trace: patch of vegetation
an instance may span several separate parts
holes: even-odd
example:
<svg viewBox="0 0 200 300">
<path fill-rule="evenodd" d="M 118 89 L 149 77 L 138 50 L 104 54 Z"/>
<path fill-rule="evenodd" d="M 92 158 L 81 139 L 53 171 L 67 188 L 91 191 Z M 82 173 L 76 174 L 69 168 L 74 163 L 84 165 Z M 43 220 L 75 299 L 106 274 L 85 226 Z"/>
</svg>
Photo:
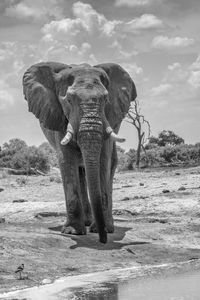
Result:
<svg viewBox="0 0 200 300">
<path fill-rule="evenodd" d="M 178 166 L 182 167 L 187 166 L 195 166 L 200 165 L 200 143 L 194 144 L 196 145 L 185 144 L 183 139 L 171 131 L 164 130 L 156 137 L 150 137 L 149 141 L 146 145 L 143 152 L 141 154 L 140 162 L 141 168 L 152 167 Z M 130 149 L 127 153 L 122 148 L 118 147 L 118 153 L 120 153 L 120 158 L 118 164 L 118 171 L 130 170 L 134 169 L 136 164 L 136 149 Z"/>
<path fill-rule="evenodd" d="M 148 141 L 148 143 L 144 146 L 140 156 L 140 168 L 146 168 L 172 166 L 181 166 L 179 167 L 187 166 L 187 167 L 200 165 L 200 143 L 193 145 L 185 144 L 183 139 L 170 130 L 163 130 L 157 137 L 151 136 Z M 31 174 L 31 170 L 38 170 L 45 173 L 49 171 L 51 167 L 58 167 L 58 162 L 55 150 L 50 146 L 48 142 L 42 143 L 39 147 L 33 146 L 28 146 L 23 140 L 17 139 L 11 139 L 8 143 L 4 143 L 2 147 L 0 147 L 0 168 L 9 168 L 25 172 L 20 174 Z M 121 147 L 117 146 L 118 162 L 117 171 L 123 171 L 132 170 L 137 167 L 137 150 L 131 149 L 127 152 Z M 51 176 L 49 181 L 61 183 L 61 178 L 58 176 Z M 1 173 L 0 176 L 2 178 L 7 175 Z"/>
<path fill-rule="evenodd" d="M 48 172 L 50 168 L 50 164 L 48 156 L 38 147 L 34 146 L 27 146 L 27 145 L 23 140 L 17 139 L 11 139 L 9 142 L 4 144 L 1 149 L 0 154 L 0 167 L 5 168 L 10 168 L 12 169 L 25 171 L 27 174 L 30 172 L 31 168 L 39 170 L 43 172 Z"/>
</svg>

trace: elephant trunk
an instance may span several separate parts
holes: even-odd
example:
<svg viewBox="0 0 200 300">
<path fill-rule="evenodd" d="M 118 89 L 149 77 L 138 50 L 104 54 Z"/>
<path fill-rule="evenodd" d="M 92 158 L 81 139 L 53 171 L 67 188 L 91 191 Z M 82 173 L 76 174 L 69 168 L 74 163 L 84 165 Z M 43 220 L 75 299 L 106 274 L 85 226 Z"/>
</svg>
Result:
<svg viewBox="0 0 200 300">
<path fill-rule="evenodd" d="M 88 117 L 83 117 L 80 124 L 79 131 L 79 142 L 83 157 L 86 172 L 86 176 L 89 193 L 92 209 L 95 221 L 99 235 L 99 239 L 101 243 L 107 243 L 107 233 L 105 227 L 105 223 L 102 205 L 102 199 L 100 181 L 100 156 L 102 144 L 103 132 L 103 125 L 100 118 Z"/>
</svg>

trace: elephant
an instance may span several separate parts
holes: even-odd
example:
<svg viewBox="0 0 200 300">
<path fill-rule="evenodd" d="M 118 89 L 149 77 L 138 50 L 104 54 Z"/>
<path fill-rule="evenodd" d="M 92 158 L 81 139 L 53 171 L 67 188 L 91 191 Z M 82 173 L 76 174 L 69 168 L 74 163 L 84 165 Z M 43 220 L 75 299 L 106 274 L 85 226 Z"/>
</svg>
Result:
<svg viewBox="0 0 200 300">
<path fill-rule="evenodd" d="M 40 62 L 28 68 L 23 77 L 23 93 L 29 109 L 39 120 L 42 131 L 51 145 L 56 149 L 64 190 L 67 214 L 67 219 L 61 231 L 65 234 L 86 235 L 86 226 L 90 226 L 90 232 L 98 232 L 100 243 L 107 243 L 107 233 L 115 232 L 112 213 L 112 191 L 113 179 L 117 164 L 116 142 L 122 142 L 126 140 L 118 135 L 120 125 L 128 110 L 132 101 L 136 99 L 136 87 L 130 76 L 120 65 L 113 63 L 104 63 L 93 66 L 88 64 L 70 65 L 58 62 Z"/>
</svg>

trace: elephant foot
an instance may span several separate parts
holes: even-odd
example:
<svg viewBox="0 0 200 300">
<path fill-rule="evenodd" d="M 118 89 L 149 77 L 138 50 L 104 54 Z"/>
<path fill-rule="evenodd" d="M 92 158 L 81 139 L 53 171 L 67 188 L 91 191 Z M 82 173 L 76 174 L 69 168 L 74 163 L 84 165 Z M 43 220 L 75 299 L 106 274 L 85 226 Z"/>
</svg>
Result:
<svg viewBox="0 0 200 300">
<path fill-rule="evenodd" d="M 74 224 L 73 222 L 73 225 L 68 222 L 66 222 L 63 226 L 61 232 L 63 234 L 81 235 L 85 235 L 86 233 L 86 228 L 83 224 L 82 226 L 79 224 Z"/>
<path fill-rule="evenodd" d="M 114 231 L 114 226 L 112 222 L 107 222 L 106 225 L 106 232 L 109 233 L 113 233 Z M 92 222 L 91 226 L 90 224 L 89 232 L 96 233 L 98 232 L 97 229 L 95 222 Z"/>
</svg>

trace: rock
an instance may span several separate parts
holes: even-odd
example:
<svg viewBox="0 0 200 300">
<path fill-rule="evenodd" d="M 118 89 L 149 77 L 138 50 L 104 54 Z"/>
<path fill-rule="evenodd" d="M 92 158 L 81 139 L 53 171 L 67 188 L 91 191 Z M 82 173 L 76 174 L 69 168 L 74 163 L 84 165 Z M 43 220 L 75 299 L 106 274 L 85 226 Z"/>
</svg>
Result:
<svg viewBox="0 0 200 300">
<path fill-rule="evenodd" d="M 62 183 L 62 181 L 61 177 L 57 176 L 50 176 L 49 181 L 50 179 L 50 182 Z"/>
<path fill-rule="evenodd" d="M 22 199 L 17 199 L 12 201 L 14 202 L 12 203 L 19 203 L 28 202 L 28 200 Z"/>
<path fill-rule="evenodd" d="M 167 189 L 164 189 L 163 191 L 162 189 L 162 193 L 167 193 L 171 192 Z"/>
<path fill-rule="evenodd" d="M 182 186 L 177 190 L 179 191 L 183 191 L 187 189 L 183 186 Z"/>
<path fill-rule="evenodd" d="M 50 284 L 52 282 L 51 279 L 50 279 L 46 278 L 48 279 L 43 279 L 42 282 L 42 284 Z"/>
<path fill-rule="evenodd" d="M 121 188 L 126 188 L 134 186 L 130 184 L 126 184 L 121 186 L 123 187 Z"/>
<path fill-rule="evenodd" d="M 2 188 L 0 188 L 0 192 L 4 191 L 4 189 Z"/>
<path fill-rule="evenodd" d="M 0 223 L 5 223 L 5 218 L 1 217 L 0 219 Z"/>
<path fill-rule="evenodd" d="M 175 172 L 175 176 L 176 174 L 177 176 L 182 174 L 179 172 Z"/>
<path fill-rule="evenodd" d="M 151 218 L 147 221 L 150 223 L 159 223 L 164 224 L 168 223 L 168 219 L 164 218 L 160 219 L 162 218 Z"/>
<path fill-rule="evenodd" d="M 132 211 L 124 209 L 114 209 L 113 211 L 113 215 L 118 216 L 122 215 L 131 216 L 137 216 L 139 213 Z"/>
<path fill-rule="evenodd" d="M 36 218 L 47 217 L 57 217 L 64 216 L 65 218 L 66 214 L 67 213 L 59 212 L 40 212 L 36 214 L 35 215 L 34 217 Z"/>
<path fill-rule="evenodd" d="M 123 201 L 127 201 L 131 199 L 129 197 L 125 197 L 121 200 Z"/>
<path fill-rule="evenodd" d="M 125 248 L 127 252 L 132 253 L 130 254 L 136 255 L 136 253 L 129 248 Z"/>
<path fill-rule="evenodd" d="M 144 183 L 139 183 L 140 186 L 144 186 Z"/>
</svg>

